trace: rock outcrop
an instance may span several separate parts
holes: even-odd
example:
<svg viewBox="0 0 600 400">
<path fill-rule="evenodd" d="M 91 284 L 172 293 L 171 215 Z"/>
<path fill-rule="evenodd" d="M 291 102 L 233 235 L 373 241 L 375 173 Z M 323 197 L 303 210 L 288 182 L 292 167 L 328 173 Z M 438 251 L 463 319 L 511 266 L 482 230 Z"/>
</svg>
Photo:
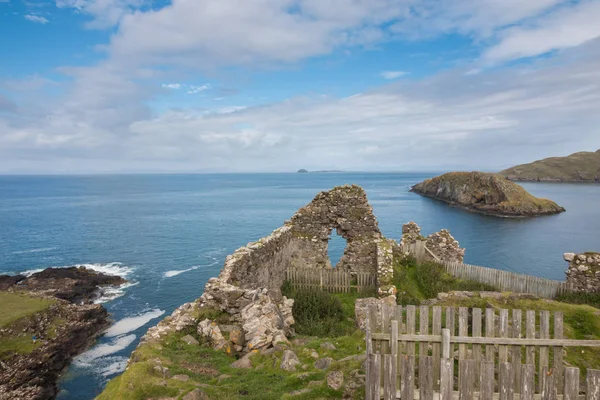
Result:
<svg viewBox="0 0 600 400">
<path fill-rule="evenodd" d="M 590 252 L 578 254 L 572 253 L 565 253 L 564 256 L 565 261 L 569 262 L 569 267 L 566 273 L 567 277 L 566 282 L 572 285 L 575 291 L 584 292 L 600 292 L 600 253 Z"/>
<path fill-rule="evenodd" d="M 101 296 L 104 288 L 118 286 L 126 283 L 126 280 L 118 276 L 106 275 L 84 267 L 71 267 L 67 268 L 48 268 L 40 272 L 35 273 L 28 277 L 20 275 L 14 276 L 0 276 L 0 290 L 24 290 L 39 293 L 58 298 L 74 303 L 89 303 Z"/>
<path fill-rule="evenodd" d="M 555 214 L 566 211 L 551 200 L 537 198 L 533 196 L 520 186 L 496 174 L 477 172 L 452 172 L 422 182 L 412 187 L 410 191 L 476 212 L 489 215 L 505 217 L 526 217 Z"/>
<path fill-rule="evenodd" d="M 83 351 L 93 343 L 97 335 L 109 325 L 108 312 L 100 305 L 75 305 L 63 300 L 57 300 L 46 310 L 33 316 L 23 327 L 23 320 L 18 327 L 20 336 L 24 334 L 28 337 L 37 336 L 40 346 L 28 354 L 3 355 L 0 365 L 0 400 L 26 399 L 31 400 L 43 400 L 53 398 L 57 393 L 56 383 L 60 375 L 69 364 L 72 358 Z M 10 327 L 0 330 L 0 342 L 14 333 Z M 57 321 L 61 321 L 57 326 L 51 325 Z"/>
<path fill-rule="evenodd" d="M 0 289 L 4 291 L 18 292 L 18 296 L 40 298 L 50 301 L 49 307 L 32 315 L 21 318 L 0 330 L 0 343 L 17 339 L 35 337 L 35 347 L 31 352 L 3 354 L 0 363 L 0 400 L 25 399 L 40 400 L 53 398 L 57 393 L 56 383 L 60 375 L 69 364 L 72 358 L 83 351 L 93 343 L 98 335 L 110 324 L 108 312 L 100 305 L 91 304 L 107 287 L 120 285 L 127 282 L 120 277 L 107 275 L 82 267 L 49 268 L 27 277 L 21 275 L 0 277 Z"/>
</svg>

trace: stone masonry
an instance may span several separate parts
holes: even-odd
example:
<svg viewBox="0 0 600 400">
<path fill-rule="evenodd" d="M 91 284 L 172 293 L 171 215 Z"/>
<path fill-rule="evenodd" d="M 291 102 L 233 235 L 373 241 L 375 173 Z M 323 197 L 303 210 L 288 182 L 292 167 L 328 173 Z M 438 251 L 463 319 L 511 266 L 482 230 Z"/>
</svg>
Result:
<svg viewBox="0 0 600 400">
<path fill-rule="evenodd" d="M 403 226 L 402 231 L 403 234 L 400 243 L 401 248 L 411 245 L 419 241 L 424 242 L 427 249 L 439 260 L 446 261 L 463 262 L 465 253 L 465 249 L 460 247 L 459 242 L 452 236 L 448 230 L 444 229 L 438 232 L 431 234 L 426 238 L 421 235 L 421 228 L 414 222 L 409 222 Z M 431 257 L 432 261 L 435 258 Z"/>
<path fill-rule="evenodd" d="M 383 288 L 381 296 L 395 295 L 395 287 L 391 284 L 393 273 L 392 259 L 394 242 L 383 238 L 364 190 L 358 186 L 345 185 L 318 194 L 311 203 L 300 209 L 289 221 L 266 237 L 242 247 L 226 258 L 225 265 L 218 277 L 209 279 L 201 297 L 195 302 L 184 305 L 149 331 L 143 340 L 155 340 L 172 331 L 179 331 L 195 325 L 199 334 L 204 337 L 216 348 L 232 352 L 246 353 L 253 350 L 270 347 L 279 342 L 285 342 L 293 333 L 292 300 L 282 296 L 280 289 L 285 279 L 285 271 L 289 266 L 312 268 L 331 268 L 327 252 L 329 238 L 333 229 L 348 242 L 342 257 L 335 267 L 354 272 L 365 272 L 378 273 L 378 282 Z M 237 333 L 227 339 L 222 333 L 226 330 Z M 212 320 L 201 315 L 220 315 Z"/>
<path fill-rule="evenodd" d="M 564 259 L 569 263 L 569 267 L 566 273 L 567 277 L 566 281 L 573 286 L 576 291 L 583 292 L 596 292 L 600 291 L 600 253 L 589 252 L 580 254 L 570 253 L 564 253 Z"/>
</svg>

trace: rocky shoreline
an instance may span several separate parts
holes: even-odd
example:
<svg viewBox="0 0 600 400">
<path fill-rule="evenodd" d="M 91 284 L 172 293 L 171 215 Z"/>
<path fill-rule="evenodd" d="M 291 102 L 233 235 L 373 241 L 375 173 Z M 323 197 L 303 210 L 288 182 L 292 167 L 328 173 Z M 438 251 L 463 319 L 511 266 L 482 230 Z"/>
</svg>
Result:
<svg viewBox="0 0 600 400">
<path fill-rule="evenodd" d="M 22 275 L 12 276 L 0 275 L 0 293 L 5 301 L 9 301 L 17 307 L 23 302 L 23 308 L 30 303 L 42 304 L 43 306 L 4 325 L 0 325 L 0 344 L 4 343 L 9 347 L 13 343 L 14 350 L 0 352 L 0 400 L 19 399 L 46 400 L 54 398 L 58 392 L 56 382 L 73 358 L 93 344 L 100 333 L 110 325 L 109 315 L 105 308 L 92 302 L 102 295 L 104 288 L 121 285 L 126 282 L 123 278 L 103 274 L 81 267 L 50 268 L 27 277 Z"/>
</svg>

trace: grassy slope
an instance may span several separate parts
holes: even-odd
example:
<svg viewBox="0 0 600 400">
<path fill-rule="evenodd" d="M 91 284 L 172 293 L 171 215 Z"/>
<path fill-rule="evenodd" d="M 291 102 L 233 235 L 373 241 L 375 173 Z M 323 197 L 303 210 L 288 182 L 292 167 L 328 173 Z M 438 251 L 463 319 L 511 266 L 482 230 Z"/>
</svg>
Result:
<svg viewBox="0 0 600 400">
<path fill-rule="evenodd" d="M 593 152 L 580 152 L 572 154 L 566 157 L 554 157 L 536 161 L 528 164 L 523 164 L 501 171 L 499 174 L 518 180 L 529 180 L 534 181 L 538 180 L 577 181 L 586 180 L 593 181 L 595 177 L 600 176 L 600 150 Z"/>
<path fill-rule="evenodd" d="M 539 198 L 532 195 L 522 187 L 496 174 L 477 172 L 451 172 L 422 182 L 415 186 L 413 190 L 418 193 L 461 205 L 465 207 L 485 212 L 496 212 L 502 214 L 509 215 L 554 213 L 564 211 L 561 207 L 551 200 Z M 445 188 L 444 195 L 438 195 L 438 188 Z M 447 197 L 450 190 L 453 198 Z"/>
<path fill-rule="evenodd" d="M 22 332 L 22 327 L 26 325 L 29 318 L 38 313 L 47 310 L 54 302 L 53 300 L 37 298 L 21 293 L 0 292 L 0 328 L 10 328 L 14 333 L 0 335 L 0 360 L 15 353 L 20 354 L 29 354 L 37 348 L 43 343 L 39 340 L 34 344 L 30 335 Z M 50 336 L 55 332 L 47 332 Z"/>
<path fill-rule="evenodd" d="M 194 389 L 199 387 L 208 394 L 211 399 L 283 399 L 287 398 L 300 399 L 324 399 L 341 398 L 343 393 L 326 387 L 325 379 L 328 372 L 336 370 L 344 371 L 345 380 L 349 378 L 351 371 L 360 369 L 361 360 L 334 362 L 326 372 L 314 368 L 314 359 L 310 357 L 310 350 L 315 350 L 320 358 L 331 357 L 336 360 L 353 355 L 362 355 L 365 350 L 364 332 L 354 329 L 354 303 L 356 299 L 367 294 L 342 294 L 328 295 L 329 299 L 321 300 L 328 308 L 333 297 L 343 312 L 336 325 L 330 331 L 335 333 L 342 332 L 341 336 L 331 337 L 297 336 L 309 340 L 306 344 L 290 347 L 308 369 L 298 368 L 297 372 L 287 372 L 280 369 L 283 349 L 267 356 L 257 352 L 251 357 L 253 369 L 236 369 L 229 366 L 236 358 L 223 352 L 214 350 L 206 346 L 189 345 L 181 341 L 182 336 L 189 334 L 200 340 L 195 330 L 170 335 L 158 343 L 147 343 L 140 346 L 132 356 L 133 362 L 123 374 L 110 381 L 98 400 L 116 399 L 133 400 L 169 396 L 180 398 Z M 161 365 L 170 369 L 170 376 L 164 376 L 155 369 L 156 360 L 161 360 Z M 320 345 L 325 342 L 331 342 L 336 346 L 336 350 L 321 349 Z M 178 374 L 189 375 L 190 380 L 184 382 L 171 378 Z M 311 389 L 305 393 L 291 397 L 289 393 L 293 391 L 306 388 Z M 306 320 L 307 326 L 296 326 L 301 330 L 306 330 L 317 321 Z M 363 398 L 365 393 L 359 390 L 356 394 L 356 399 Z M 223 374 L 230 377 L 219 379 Z M 312 380 L 317 382 L 309 385 Z"/>
</svg>

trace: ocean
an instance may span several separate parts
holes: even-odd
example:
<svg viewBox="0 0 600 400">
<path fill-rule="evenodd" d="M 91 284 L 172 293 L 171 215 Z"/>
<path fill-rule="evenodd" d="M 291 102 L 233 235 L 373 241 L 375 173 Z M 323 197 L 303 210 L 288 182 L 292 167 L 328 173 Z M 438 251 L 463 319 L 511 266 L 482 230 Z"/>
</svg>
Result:
<svg viewBox="0 0 600 400">
<path fill-rule="evenodd" d="M 85 265 L 100 271 L 122 275 L 130 282 L 126 287 L 111 292 L 102 300 L 116 322 L 93 348 L 76 358 L 60 383 L 60 400 L 84 400 L 94 398 L 111 378 L 124 370 L 129 355 L 147 329 L 183 303 L 194 300 L 201 295 L 206 281 L 219 273 L 226 256 L 241 246 L 267 235 L 320 192 L 342 184 L 359 184 L 365 189 L 383 233 L 389 238 L 400 239 L 403 223 L 414 221 L 421 226 L 425 235 L 447 228 L 466 250 L 465 262 L 561 280 L 568 264 L 562 259 L 563 252 L 600 251 L 600 185 L 584 184 L 522 183 L 534 196 L 550 198 L 568 210 L 564 214 L 528 219 L 509 219 L 478 215 L 408 192 L 409 186 L 437 174 L 401 173 L 292 173 L 281 174 L 98 175 L 94 176 L 0 176 L 0 274 L 32 271 L 54 266 Z M 334 262 L 340 257 L 345 244 L 343 239 L 334 236 L 330 243 L 330 256 Z"/>
</svg>

